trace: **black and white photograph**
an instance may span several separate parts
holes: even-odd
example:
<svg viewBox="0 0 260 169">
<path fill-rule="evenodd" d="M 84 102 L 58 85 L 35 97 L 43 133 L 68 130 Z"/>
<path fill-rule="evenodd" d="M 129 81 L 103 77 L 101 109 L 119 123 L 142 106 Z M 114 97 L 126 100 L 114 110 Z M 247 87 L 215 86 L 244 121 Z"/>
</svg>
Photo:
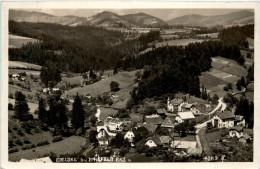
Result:
<svg viewBox="0 0 260 169">
<path fill-rule="evenodd" d="M 255 34 L 255 8 L 159 8 L 107 8 L 48 8 L 24 8 L 8 8 L 8 28 L 7 32 L 8 42 L 8 72 L 5 72 L 8 80 L 8 96 L 5 103 L 7 109 L 3 112 L 8 120 L 6 127 L 0 129 L 8 134 L 8 161 L 21 164 L 25 162 L 38 163 L 130 163 L 195 162 L 199 163 L 210 162 L 254 162 L 254 136 L 255 132 L 254 97 Z"/>
</svg>

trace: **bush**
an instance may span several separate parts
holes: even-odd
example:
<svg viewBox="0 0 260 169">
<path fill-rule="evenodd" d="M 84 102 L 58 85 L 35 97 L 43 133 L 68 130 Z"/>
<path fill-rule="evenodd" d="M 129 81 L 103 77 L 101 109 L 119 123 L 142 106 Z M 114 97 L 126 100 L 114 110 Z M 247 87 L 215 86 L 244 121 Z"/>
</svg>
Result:
<svg viewBox="0 0 260 169">
<path fill-rule="evenodd" d="M 14 145 L 13 140 L 9 140 L 8 145 L 9 148 L 11 148 L 15 146 L 15 143 Z"/>
<path fill-rule="evenodd" d="M 18 138 L 15 142 L 17 145 L 22 146 L 23 144 Z"/>
<path fill-rule="evenodd" d="M 16 148 L 12 149 L 11 148 L 8 152 L 9 154 L 20 151 Z"/>
<path fill-rule="evenodd" d="M 8 103 L 8 110 L 13 110 L 13 105 L 10 103 Z"/>
<path fill-rule="evenodd" d="M 26 144 L 30 144 L 31 142 L 27 139 L 29 138 L 25 137 L 23 143 Z"/>
<path fill-rule="evenodd" d="M 24 133 L 19 129 L 17 132 L 18 135 L 23 136 L 24 136 Z"/>
<path fill-rule="evenodd" d="M 37 147 L 33 144 L 31 145 L 26 145 L 22 147 L 22 151 L 23 150 L 31 149 Z"/>
<path fill-rule="evenodd" d="M 52 142 L 58 142 L 63 140 L 64 139 L 60 136 L 57 136 L 53 138 Z"/>
<path fill-rule="evenodd" d="M 41 126 L 41 130 L 44 131 L 49 131 L 49 128 L 47 124 L 45 123 Z"/>
<path fill-rule="evenodd" d="M 46 145 L 51 144 L 46 140 L 42 141 L 41 141 L 37 143 L 37 147 Z"/>
</svg>

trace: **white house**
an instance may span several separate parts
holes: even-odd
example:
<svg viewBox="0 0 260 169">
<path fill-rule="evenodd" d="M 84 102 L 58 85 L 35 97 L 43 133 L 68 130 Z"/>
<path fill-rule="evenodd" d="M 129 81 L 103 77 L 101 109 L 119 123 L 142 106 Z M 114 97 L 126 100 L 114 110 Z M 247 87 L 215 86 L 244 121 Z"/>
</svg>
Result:
<svg viewBox="0 0 260 169">
<path fill-rule="evenodd" d="M 124 139 L 128 139 L 128 141 L 132 143 L 134 139 L 135 136 L 133 132 L 131 131 L 130 131 L 126 132 L 126 134 L 124 135 Z"/>
<path fill-rule="evenodd" d="M 170 100 L 169 96 L 167 102 L 167 110 L 173 112 L 177 112 L 178 110 L 179 105 L 182 103 L 183 103 L 183 99 L 177 98 L 172 99 L 174 100 Z"/>
<path fill-rule="evenodd" d="M 109 116 L 109 118 L 108 116 L 104 122 L 104 125 L 108 127 L 110 129 L 108 130 L 115 131 L 122 131 L 123 127 L 122 126 L 123 123 L 121 122 L 119 118 L 113 118 Z"/>
<path fill-rule="evenodd" d="M 199 113 L 199 111 L 195 106 L 194 104 L 185 103 L 181 103 L 178 108 L 178 111 L 181 112 L 193 112 L 191 113 L 195 114 Z"/>
<path fill-rule="evenodd" d="M 104 137 L 108 136 L 107 135 L 106 130 L 104 129 L 100 129 L 97 135 L 97 139 Z"/>
<path fill-rule="evenodd" d="M 230 111 L 218 111 L 214 117 L 212 119 L 212 124 L 214 127 L 223 128 L 229 128 L 234 126 L 235 117 L 233 113 Z"/>
<path fill-rule="evenodd" d="M 195 118 L 192 112 L 188 111 L 190 112 L 179 112 L 176 117 L 175 120 L 179 123 L 181 123 L 185 121 L 186 120 L 190 120 L 195 119 Z"/>
<path fill-rule="evenodd" d="M 102 146 L 108 146 L 109 143 L 107 138 L 106 137 L 102 137 L 98 139 L 99 145 Z"/>
<path fill-rule="evenodd" d="M 229 129 L 229 136 L 231 137 L 235 137 L 239 138 L 243 136 L 243 128 L 239 126 L 235 126 L 237 127 L 233 127 Z"/>
<path fill-rule="evenodd" d="M 148 138 L 145 144 L 147 146 L 150 148 L 155 147 L 157 147 L 158 142 L 159 142 L 158 138 L 154 137 L 152 138 Z"/>
</svg>

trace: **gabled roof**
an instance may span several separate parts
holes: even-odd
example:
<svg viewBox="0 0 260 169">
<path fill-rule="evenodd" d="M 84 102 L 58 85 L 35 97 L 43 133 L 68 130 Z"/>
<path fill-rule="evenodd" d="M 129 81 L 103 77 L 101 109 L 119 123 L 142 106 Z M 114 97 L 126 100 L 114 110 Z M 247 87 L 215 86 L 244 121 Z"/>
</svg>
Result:
<svg viewBox="0 0 260 169">
<path fill-rule="evenodd" d="M 166 117 L 161 126 L 164 127 L 174 127 L 174 119 L 170 118 L 171 117 Z"/>
<path fill-rule="evenodd" d="M 145 127 L 149 132 L 154 133 L 158 127 L 158 125 L 150 124 L 137 123 L 136 126 L 137 128 L 141 127 Z"/>
<path fill-rule="evenodd" d="M 109 140 L 105 137 L 102 137 L 97 140 L 99 141 L 107 141 Z"/>
<path fill-rule="evenodd" d="M 187 119 L 194 119 L 195 118 L 192 112 L 180 112 L 179 111 L 178 116 L 180 116 L 180 118 L 184 120 Z"/>
<path fill-rule="evenodd" d="M 168 136 L 163 136 L 159 137 L 160 139 L 160 143 L 162 144 L 166 144 L 170 142 L 171 140 L 172 139 Z"/>
<path fill-rule="evenodd" d="M 175 98 L 169 102 L 172 104 L 175 105 L 180 105 L 183 101 L 183 99 L 179 98 Z"/>
<path fill-rule="evenodd" d="M 99 121 L 97 124 L 97 126 L 104 126 L 104 122 L 103 121 Z"/>
<path fill-rule="evenodd" d="M 146 123 L 149 124 L 157 124 L 155 125 L 162 124 L 163 123 L 163 119 L 159 116 L 150 117 L 146 116 L 145 119 Z"/>
<path fill-rule="evenodd" d="M 166 114 L 168 112 L 164 109 L 156 109 L 158 115 L 159 114 Z"/>
<path fill-rule="evenodd" d="M 193 104 L 185 103 L 180 107 L 182 108 L 189 109 L 193 107 L 194 105 Z"/>
<path fill-rule="evenodd" d="M 245 135 L 241 136 L 247 140 L 251 138 L 248 134 L 243 134 Z"/>
<path fill-rule="evenodd" d="M 230 130 L 235 130 L 239 132 L 243 131 L 243 127 L 239 126 L 235 126 L 235 127 L 230 128 Z"/>
<path fill-rule="evenodd" d="M 234 119 L 235 118 L 234 114 L 230 111 L 225 111 L 223 112 L 219 111 L 215 114 L 221 119 Z"/>
</svg>

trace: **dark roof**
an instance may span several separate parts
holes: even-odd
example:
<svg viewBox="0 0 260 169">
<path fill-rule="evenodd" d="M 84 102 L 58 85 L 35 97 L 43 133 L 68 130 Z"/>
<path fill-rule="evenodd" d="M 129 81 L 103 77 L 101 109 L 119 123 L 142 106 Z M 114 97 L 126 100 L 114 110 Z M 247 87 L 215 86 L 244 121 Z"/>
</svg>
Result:
<svg viewBox="0 0 260 169">
<path fill-rule="evenodd" d="M 156 130 L 158 126 L 159 125 L 149 124 L 137 123 L 136 126 L 137 128 L 141 127 L 145 127 L 149 132 L 154 133 Z"/>
<path fill-rule="evenodd" d="M 172 118 L 168 117 L 166 117 L 161 126 L 164 127 L 162 126 L 169 127 L 174 127 L 174 120 Z"/>
<path fill-rule="evenodd" d="M 159 114 L 166 114 L 168 112 L 164 109 L 156 109 L 158 115 Z"/>
<path fill-rule="evenodd" d="M 178 105 L 182 103 L 183 101 L 183 99 L 179 98 L 174 98 L 174 99 L 170 101 L 173 105 Z"/>
<path fill-rule="evenodd" d="M 105 137 L 102 137 L 97 140 L 101 141 L 107 141 L 109 140 Z"/>
<path fill-rule="evenodd" d="M 154 124 L 158 125 L 163 123 L 163 119 L 160 117 L 154 117 L 148 118 L 146 117 L 145 119 L 146 123 L 150 124 Z"/>
<path fill-rule="evenodd" d="M 153 140 L 153 142 L 157 145 L 161 144 L 160 138 L 158 137 L 150 137 L 146 139 L 149 140 Z"/>
<path fill-rule="evenodd" d="M 251 138 L 248 134 L 245 134 L 241 137 L 243 137 L 247 140 Z"/>
<path fill-rule="evenodd" d="M 239 132 L 243 131 L 243 127 L 239 126 L 235 126 L 235 127 L 230 128 L 230 130 L 235 130 Z"/>
<path fill-rule="evenodd" d="M 104 122 L 103 121 L 99 121 L 97 124 L 97 126 L 104 126 Z"/>
<path fill-rule="evenodd" d="M 220 119 L 234 119 L 235 118 L 234 114 L 230 111 L 226 111 L 222 112 L 223 111 L 218 111 L 217 113 L 217 117 L 218 115 Z"/>
</svg>

